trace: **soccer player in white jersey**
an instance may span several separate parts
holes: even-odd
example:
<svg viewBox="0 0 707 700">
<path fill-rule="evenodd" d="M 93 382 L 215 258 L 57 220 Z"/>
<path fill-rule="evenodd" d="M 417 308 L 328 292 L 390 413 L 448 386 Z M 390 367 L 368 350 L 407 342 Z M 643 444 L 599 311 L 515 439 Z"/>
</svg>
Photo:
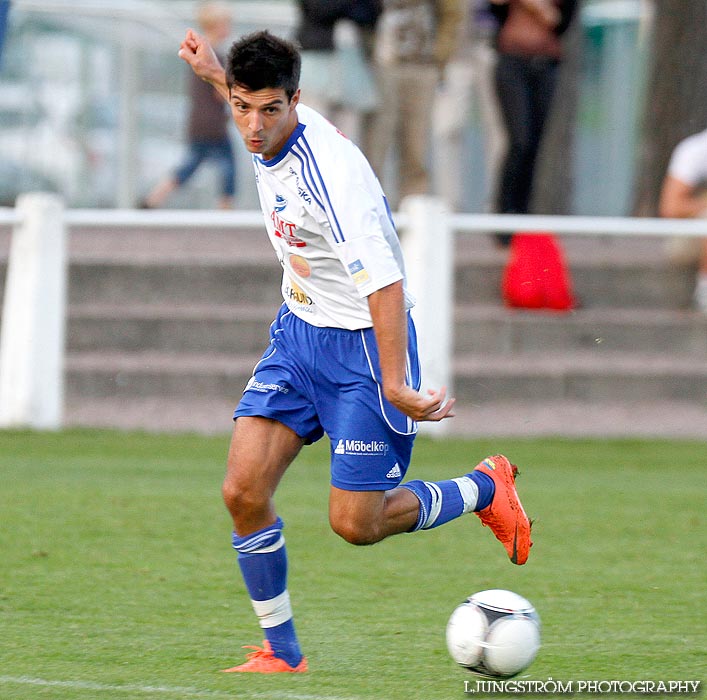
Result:
<svg viewBox="0 0 707 700">
<path fill-rule="evenodd" d="M 661 216 L 679 218 L 707 218 L 707 129 L 681 140 L 672 153 L 666 174 L 662 184 L 659 208 Z M 707 238 L 697 243 L 698 251 L 699 265 L 694 293 L 694 305 L 700 311 L 707 314 Z"/>
<path fill-rule="evenodd" d="M 407 471 L 418 421 L 440 421 L 453 416 L 454 399 L 446 400 L 445 388 L 421 394 L 415 332 L 409 311 L 414 301 L 406 289 L 402 254 L 388 206 L 378 182 L 361 152 L 321 115 L 299 103 L 300 56 L 295 46 L 265 31 L 246 36 L 232 45 L 224 71 L 208 43 L 190 29 L 178 53 L 199 76 L 214 85 L 231 107 L 233 119 L 252 158 L 267 232 L 283 269 L 282 290 L 284 302 L 270 329 L 270 341 L 237 407 L 223 490 L 224 501 L 233 519 L 233 545 L 252 604 L 266 639 L 262 648 L 254 646 L 245 663 L 225 671 L 267 673 L 307 671 L 307 665 L 296 636 L 287 585 L 287 561 L 282 521 L 277 515 L 273 499 L 279 481 L 302 447 L 328 434 L 331 446 L 330 524 L 334 531 L 353 545 L 371 544 L 395 534 L 433 528 L 473 510 L 494 533 L 516 565 L 526 563 L 530 547 L 530 524 L 514 488 L 516 468 L 501 454 L 486 458 L 467 474 L 443 482 L 403 481 Z"/>
</svg>

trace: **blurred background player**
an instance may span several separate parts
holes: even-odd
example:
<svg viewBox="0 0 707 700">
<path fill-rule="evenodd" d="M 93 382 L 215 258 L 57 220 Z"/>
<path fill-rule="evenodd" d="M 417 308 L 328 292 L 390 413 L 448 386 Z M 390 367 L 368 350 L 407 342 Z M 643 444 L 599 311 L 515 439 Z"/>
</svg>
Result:
<svg viewBox="0 0 707 700">
<path fill-rule="evenodd" d="M 507 153 L 501 169 L 498 191 L 498 213 L 529 214 L 536 163 L 545 127 L 551 108 L 563 53 L 561 37 L 569 26 L 576 9 L 577 0 L 491 0 L 490 6 L 500 25 L 497 37 L 496 90 L 507 134 Z M 500 245 L 509 245 L 511 238 L 509 234 L 498 234 L 496 238 Z"/>
<path fill-rule="evenodd" d="M 155 208 L 163 206 L 170 194 L 187 182 L 205 161 L 213 163 L 218 167 L 220 178 L 220 196 L 218 202 L 219 208 L 226 209 L 233 207 L 235 191 L 235 165 L 234 154 L 228 131 L 230 119 L 226 105 L 213 87 L 190 71 L 188 89 L 190 105 L 187 130 L 188 150 L 185 159 L 177 169 L 158 183 L 141 203 L 144 208 Z M 207 39 L 222 60 L 223 56 L 218 50 L 229 37 L 231 30 L 232 14 L 229 6 L 224 2 L 208 2 L 200 5 L 197 11 L 197 21 Z"/>
<path fill-rule="evenodd" d="M 465 145 L 470 114 L 476 109 L 481 119 L 484 150 L 483 208 L 487 213 L 495 210 L 499 169 L 506 150 L 506 137 L 494 84 L 496 56 L 494 42 L 498 26 L 486 0 L 464 0 L 464 19 L 460 25 L 456 51 L 447 66 L 434 108 L 433 125 L 433 138 L 435 145 L 435 189 L 453 211 L 468 211 L 468 193 L 464 189 L 465 173 L 470 168 Z"/>
<path fill-rule="evenodd" d="M 384 0 L 384 10 L 378 25 L 375 52 L 376 77 L 380 99 L 380 104 L 367 130 L 364 150 L 374 171 L 384 186 L 393 207 L 408 195 L 430 193 L 429 149 L 432 125 L 432 107 L 435 102 L 437 89 L 445 68 L 455 49 L 463 13 L 462 0 Z M 392 178 L 386 177 L 386 161 L 392 149 L 396 167 Z M 397 191 L 397 197 L 390 194 Z"/>
<path fill-rule="evenodd" d="M 316 110 L 331 122 L 356 143 L 360 143 L 363 128 L 379 104 L 372 63 L 376 24 L 382 11 L 383 0 L 298 0 L 299 20 L 296 31 L 302 59 L 302 72 L 300 84 L 304 103 Z"/>
<path fill-rule="evenodd" d="M 664 217 L 677 218 L 707 218 L 707 129 L 681 141 L 673 151 L 662 187 L 660 202 L 660 215 Z M 698 254 L 699 266 L 694 294 L 694 307 L 707 314 L 707 240 L 702 240 Z"/>
</svg>

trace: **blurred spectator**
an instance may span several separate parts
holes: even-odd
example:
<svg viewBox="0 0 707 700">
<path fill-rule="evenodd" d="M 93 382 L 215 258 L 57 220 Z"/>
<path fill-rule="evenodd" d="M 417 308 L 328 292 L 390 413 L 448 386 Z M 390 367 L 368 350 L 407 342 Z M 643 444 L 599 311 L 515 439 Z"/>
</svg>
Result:
<svg viewBox="0 0 707 700">
<path fill-rule="evenodd" d="M 659 210 L 661 216 L 673 218 L 707 218 L 707 129 L 681 141 L 673 151 L 662 187 Z M 695 307 L 707 314 L 707 239 L 701 241 L 698 256 L 700 261 L 694 296 Z M 687 247 L 692 248 L 690 240 Z"/>
<path fill-rule="evenodd" d="M 575 12 L 577 0 L 490 0 L 490 6 L 500 24 L 496 43 L 498 54 L 496 73 L 496 88 L 508 138 L 507 154 L 501 171 L 498 192 L 498 212 L 524 214 L 529 212 L 535 167 L 545 125 L 551 106 L 563 53 L 561 37 L 568 27 Z M 499 235 L 496 240 L 504 246 L 510 242 L 510 235 Z"/>
<path fill-rule="evenodd" d="M 428 156 L 432 123 L 432 107 L 440 78 L 455 49 L 459 26 L 463 15 L 462 0 L 384 0 L 384 9 L 377 33 L 376 50 L 377 80 L 381 103 L 368 131 L 366 153 L 375 172 L 381 180 L 385 180 L 384 169 L 390 147 L 394 145 L 397 162 L 397 185 L 398 201 L 410 194 L 424 194 L 430 191 Z M 395 190 L 385 185 L 386 192 Z"/>
<path fill-rule="evenodd" d="M 0 0 L 0 64 L 1 66 L 2 53 L 7 27 L 10 4 L 10 0 Z"/>
<path fill-rule="evenodd" d="M 155 186 L 142 203 L 143 208 L 153 208 L 162 206 L 172 192 L 187 182 L 205 161 L 212 161 L 218 166 L 221 180 L 219 207 L 224 209 L 233 207 L 235 191 L 235 165 L 234 154 L 228 131 L 230 115 L 226 104 L 213 87 L 190 71 L 189 86 L 190 111 L 188 121 L 188 151 L 184 162 Z M 225 57 L 219 54 L 218 48 L 228 39 L 231 29 L 231 10 L 226 2 L 207 2 L 200 5 L 197 11 L 197 21 L 203 33 L 223 63 Z"/>
<path fill-rule="evenodd" d="M 371 64 L 376 25 L 382 10 L 383 0 L 298 0 L 300 15 L 296 36 L 301 48 L 302 64 L 300 85 L 303 103 L 317 110 L 357 143 L 362 120 L 376 108 L 378 99 Z"/>
<path fill-rule="evenodd" d="M 494 211 L 499 168 L 505 152 L 506 139 L 493 79 L 497 54 L 493 45 L 498 26 L 488 6 L 488 0 L 463 0 L 464 20 L 460 23 L 457 49 L 449 63 L 435 105 L 433 122 L 434 140 L 436 145 L 434 162 L 436 188 L 453 211 L 465 211 L 463 185 L 465 179 L 464 170 L 469 166 L 464 160 L 465 131 L 472 108 L 476 107 L 481 119 L 485 161 L 484 176 L 484 211 Z"/>
</svg>

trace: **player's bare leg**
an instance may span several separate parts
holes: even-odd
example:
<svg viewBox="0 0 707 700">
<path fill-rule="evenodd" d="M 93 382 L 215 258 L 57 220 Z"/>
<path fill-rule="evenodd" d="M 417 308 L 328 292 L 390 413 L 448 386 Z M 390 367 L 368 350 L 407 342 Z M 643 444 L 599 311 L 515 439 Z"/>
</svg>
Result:
<svg viewBox="0 0 707 700">
<path fill-rule="evenodd" d="M 411 530 L 417 521 L 420 505 L 416 496 L 406 488 L 397 488 L 390 491 L 347 491 L 332 486 L 330 490 L 329 505 L 329 518 L 332 529 L 349 543 L 359 545 L 373 544 L 389 536 Z"/>
<path fill-rule="evenodd" d="M 175 191 L 180 186 L 174 177 L 170 176 L 160 181 L 147 196 L 144 200 L 143 204 L 145 208 L 159 208 L 163 205 L 171 193 Z"/>
<path fill-rule="evenodd" d="M 409 481 L 389 491 L 345 491 L 332 486 L 330 492 L 329 516 L 332 529 L 348 542 L 358 545 L 373 544 L 391 535 L 437 527 L 466 513 L 476 512 L 504 546 L 514 564 L 525 564 L 531 545 L 530 534 L 531 524 L 519 500 L 514 483 L 517 470 L 505 457 L 498 455 L 485 459 L 470 473 L 454 479 L 432 482 L 417 480 Z"/>
<path fill-rule="evenodd" d="M 242 537 L 274 523 L 277 517 L 272 499 L 276 489 L 284 473 L 303 446 L 303 440 L 288 427 L 276 421 L 260 417 L 244 417 L 238 418 L 235 422 L 228 456 L 227 469 L 222 489 L 224 501 L 233 519 L 234 530 Z"/>
</svg>

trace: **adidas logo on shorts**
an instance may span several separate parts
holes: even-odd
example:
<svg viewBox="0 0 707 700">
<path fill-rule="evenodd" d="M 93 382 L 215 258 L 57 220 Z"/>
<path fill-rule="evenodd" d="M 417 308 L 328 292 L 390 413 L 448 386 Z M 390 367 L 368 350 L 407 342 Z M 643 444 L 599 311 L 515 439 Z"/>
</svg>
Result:
<svg viewBox="0 0 707 700">
<path fill-rule="evenodd" d="M 395 464 L 386 475 L 386 478 L 392 479 L 399 478 L 402 476 L 401 471 L 399 466 L 396 462 Z"/>
</svg>

